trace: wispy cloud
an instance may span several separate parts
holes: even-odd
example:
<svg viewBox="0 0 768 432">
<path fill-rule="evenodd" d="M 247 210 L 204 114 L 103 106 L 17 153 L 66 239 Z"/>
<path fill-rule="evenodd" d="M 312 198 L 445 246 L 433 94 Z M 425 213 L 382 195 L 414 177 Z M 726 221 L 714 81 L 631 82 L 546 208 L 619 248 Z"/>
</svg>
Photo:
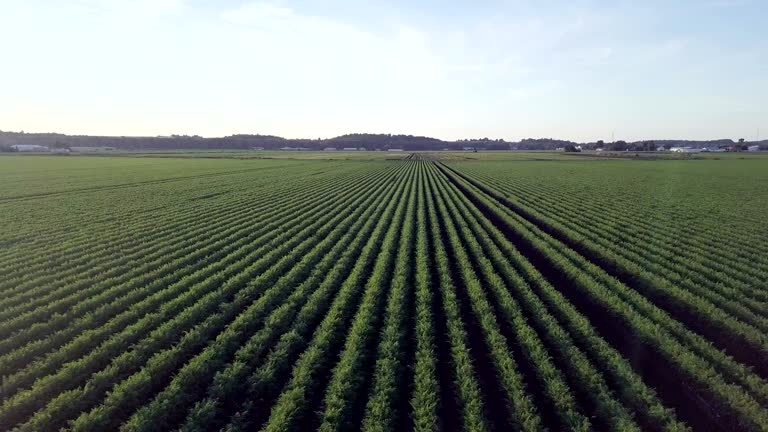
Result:
<svg viewBox="0 0 768 432">
<path fill-rule="evenodd" d="M 133 18 L 157 18 L 171 14 L 178 14 L 185 8 L 185 0 L 79 0 L 72 3 L 74 7 L 97 14 L 106 15 L 114 17 Z"/>
<path fill-rule="evenodd" d="M 755 2 L 752 0 L 707 0 L 700 2 L 703 7 L 718 8 L 729 7 L 727 8 L 740 7 L 750 5 Z"/>
<path fill-rule="evenodd" d="M 267 20 L 282 19 L 292 18 L 295 14 L 291 8 L 263 2 L 244 3 L 236 8 L 223 11 L 220 15 L 223 20 L 234 23 L 243 24 L 257 24 L 262 23 Z"/>
<path fill-rule="evenodd" d="M 243 49 L 254 49 L 259 56 L 267 61 L 276 62 L 283 72 L 314 85 L 321 81 L 332 82 L 339 85 L 373 89 L 389 86 L 416 90 L 436 84 L 451 67 L 433 52 L 429 33 L 413 26 L 401 25 L 392 28 L 385 34 L 372 32 L 355 24 L 320 15 L 305 14 L 277 3 L 259 2 L 245 4 L 233 9 L 222 11 L 219 17 L 226 23 L 238 25 L 238 38 Z"/>
<path fill-rule="evenodd" d="M 527 82 L 526 85 L 509 88 L 506 92 L 507 96 L 512 99 L 518 101 L 524 101 L 546 96 L 549 96 L 560 91 L 562 91 L 565 86 L 563 81 L 555 79 Z"/>
</svg>

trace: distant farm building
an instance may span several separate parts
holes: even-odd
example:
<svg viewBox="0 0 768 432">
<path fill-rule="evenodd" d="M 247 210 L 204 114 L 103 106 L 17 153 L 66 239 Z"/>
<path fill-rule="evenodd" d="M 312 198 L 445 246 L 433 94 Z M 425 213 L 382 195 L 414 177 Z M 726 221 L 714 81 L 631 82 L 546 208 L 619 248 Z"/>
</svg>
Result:
<svg viewBox="0 0 768 432">
<path fill-rule="evenodd" d="M 70 149 L 68 148 L 55 148 L 51 150 L 52 153 L 59 154 L 68 154 L 70 153 Z"/>
<path fill-rule="evenodd" d="M 335 147 L 327 147 L 322 150 L 324 151 L 335 151 L 338 149 Z"/>
<path fill-rule="evenodd" d="M 688 146 L 686 147 L 672 147 L 669 151 L 680 153 L 697 153 L 702 151 L 701 149 Z"/>
<path fill-rule="evenodd" d="M 72 146 L 74 147 L 70 147 L 72 151 L 79 152 L 94 152 L 109 151 L 113 151 L 117 149 L 114 147 L 92 147 L 76 146 Z"/>
<path fill-rule="evenodd" d="M 345 147 L 344 146 L 343 151 L 358 151 L 358 148 L 354 147 Z"/>
<path fill-rule="evenodd" d="M 49 150 L 48 146 L 36 145 L 32 145 L 18 144 L 16 145 L 12 145 L 11 148 L 16 151 L 21 152 L 48 152 Z"/>
<path fill-rule="evenodd" d="M 757 145 L 752 145 L 747 148 L 747 151 L 752 152 L 756 152 L 760 150 L 760 147 Z"/>
<path fill-rule="evenodd" d="M 405 150 L 401 149 L 388 149 L 388 151 L 393 152 L 401 152 Z"/>
</svg>

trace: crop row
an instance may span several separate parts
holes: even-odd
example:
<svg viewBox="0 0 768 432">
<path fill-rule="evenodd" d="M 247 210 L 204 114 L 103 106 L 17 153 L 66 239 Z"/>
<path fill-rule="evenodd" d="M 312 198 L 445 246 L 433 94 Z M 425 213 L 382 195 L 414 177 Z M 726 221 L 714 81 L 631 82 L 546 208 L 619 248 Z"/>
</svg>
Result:
<svg viewBox="0 0 768 432">
<path fill-rule="evenodd" d="M 721 224 L 715 229 L 707 229 L 698 218 L 696 224 L 683 223 L 697 213 L 688 214 L 673 226 L 658 219 L 668 216 L 668 208 L 656 218 L 639 218 L 645 204 L 618 198 L 615 193 L 602 194 L 597 193 L 589 200 L 585 200 L 577 193 L 570 193 L 568 185 L 560 185 L 560 190 L 547 183 L 537 182 L 486 169 L 481 172 L 466 165 L 461 170 L 474 178 L 528 203 L 546 205 L 565 203 L 567 208 L 579 209 L 578 221 L 593 228 L 611 228 L 630 238 L 638 236 L 645 238 L 659 248 L 668 248 L 675 251 L 674 256 L 686 257 L 685 262 L 697 262 L 709 271 L 716 269 L 737 278 L 747 275 L 760 277 L 760 269 L 768 271 L 768 260 L 765 256 L 765 250 L 753 239 L 760 234 L 759 230 L 732 227 L 728 224 Z M 591 190 L 589 184 L 577 186 L 582 190 Z"/>
<path fill-rule="evenodd" d="M 525 182 L 504 181 L 477 174 L 475 178 L 509 196 L 513 196 L 519 203 L 567 224 L 571 230 L 595 231 L 603 237 L 604 243 L 601 247 L 609 247 L 617 253 L 629 252 L 675 276 L 677 281 L 703 285 L 714 290 L 729 289 L 737 299 L 756 295 L 758 303 L 752 306 L 765 309 L 766 294 L 755 287 L 766 280 L 766 275 L 756 268 L 754 257 L 748 259 L 749 264 L 734 258 L 745 251 L 722 241 L 725 234 L 720 234 L 715 245 L 702 243 L 700 237 L 670 240 L 668 229 L 650 227 L 648 223 L 638 223 L 629 209 L 615 207 L 598 202 L 593 207 L 589 207 L 566 194 L 554 192 L 540 185 L 531 185 Z"/>
<path fill-rule="evenodd" d="M 24 401 L 42 406 L 41 394 L 49 394 L 53 391 L 61 391 L 61 383 L 71 387 L 77 383 L 73 375 L 81 376 L 86 367 L 91 370 L 111 359 L 114 350 L 123 350 L 132 340 L 137 341 L 158 324 L 169 325 L 166 320 L 193 304 L 206 304 L 216 308 L 220 302 L 209 302 L 217 297 L 209 295 L 224 295 L 245 297 L 240 289 L 250 276 L 262 272 L 285 252 L 301 244 L 304 239 L 311 239 L 319 233 L 315 231 L 333 217 L 333 213 L 328 211 L 334 205 L 340 207 L 350 204 L 342 201 L 334 203 L 326 200 L 320 207 L 329 207 L 323 212 L 324 216 L 315 219 L 307 218 L 292 228 L 286 230 L 272 240 L 263 244 L 261 248 L 255 248 L 256 244 L 249 243 L 240 253 L 230 254 L 234 258 L 240 255 L 240 259 L 234 262 L 217 261 L 210 265 L 220 268 L 200 275 L 196 278 L 184 278 L 164 291 L 177 292 L 176 296 L 160 300 L 160 309 L 141 318 L 121 331 L 114 333 L 113 319 L 103 326 L 82 334 L 59 350 L 8 377 L 4 384 L 4 395 L 44 373 L 49 373 L 61 363 L 66 362 L 61 370 L 54 375 L 36 379 L 34 387 L 6 400 L 3 413 L 16 416 L 24 414 L 16 405 L 24 406 Z M 96 332 L 110 337 L 106 341 L 93 350 Z M 173 340 L 173 333 L 160 332 L 164 340 Z M 82 360 L 73 361 L 79 353 L 88 353 Z M 203 295 L 208 295 L 208 302 L 197 301 Z"/>
<path fill-rule="evenodd" d="M 707 340 L 698 335 L 634 290 L 606 273 L 604 269 L 590 261 L 507 206 L 503 197 L 490 194 L 488 190 L 448 170 L 443 170 L 445 174 L 490 218 L 498 224 L 512 240 L 524 246 L 526 255 L 550 278 L 570 287 L 568 292 L 563 292 L 568 300 L 597 318 L 592 322 L 602 325 L 601 334 L 614 345 L 627 346 L 637 353 L 648 351 L 646 361 L 654 361 L 656 371 L 645 371 L 644 379 L 656 379 L 655 386 L 663 385 L 659 378 L 666 374 L 668 379 L 682 380 L 684 388 L 697 394 L 678 394 L 673 398 L 668 395 L 676 390 L 668 386 L 662 393 L 675 407 L 692 409 L 690 405 L 699 405 L 698 414 L 707 414 L 710 420 L 745 428 L 765 428 L 766 414 L 762 407 L 766 400 L 766 383 L 747 368 L 713 347 Z"/>
</svg>

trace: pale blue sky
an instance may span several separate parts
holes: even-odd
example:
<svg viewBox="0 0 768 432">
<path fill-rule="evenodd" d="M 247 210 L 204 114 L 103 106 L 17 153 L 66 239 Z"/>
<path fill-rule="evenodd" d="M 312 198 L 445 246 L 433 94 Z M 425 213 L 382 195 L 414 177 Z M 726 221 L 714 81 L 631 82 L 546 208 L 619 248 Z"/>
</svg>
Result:
<svg viewBox="0 0 768 432">
<path fill-rule="evenodd" d="M 112 135 L 136 135 L 265 133 L 291 137 L 328 137 L 350 132 L 409 133 L 443 138 L 486 137 L 516 140 L 525 137 L 556 137 L 578 140 L 615 139 L 686 138 L 754 138 L 759 127 L 763 139 L 768 135 L 768 0 L 632 1 L 398 1 L 308 0 L 299 1 L 105 0 L 0 0 L 0 129 Z"/>
</svg>

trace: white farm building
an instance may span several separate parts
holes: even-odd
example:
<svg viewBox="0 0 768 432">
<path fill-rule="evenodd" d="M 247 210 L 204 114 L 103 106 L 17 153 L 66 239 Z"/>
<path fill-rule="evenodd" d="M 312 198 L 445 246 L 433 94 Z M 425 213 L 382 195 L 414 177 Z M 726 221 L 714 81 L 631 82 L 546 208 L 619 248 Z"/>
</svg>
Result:
<svg viewBox="0 0 768 432">
<path fill-rule="evenodd" d="M 697 153 L 702 151 L 702 150 L 698 148 L 688 147 L 673 147 L 669 150 L 672 152 L 683 153 Z"/>
<path fill-rule="evenodd" d="M 18 144 L 16 145 L 12 145 L 11 148 L 19 152 L 48 152 L 49 150 L 48 146 L 36 145 L 30 145 Z"/>
</svg>

